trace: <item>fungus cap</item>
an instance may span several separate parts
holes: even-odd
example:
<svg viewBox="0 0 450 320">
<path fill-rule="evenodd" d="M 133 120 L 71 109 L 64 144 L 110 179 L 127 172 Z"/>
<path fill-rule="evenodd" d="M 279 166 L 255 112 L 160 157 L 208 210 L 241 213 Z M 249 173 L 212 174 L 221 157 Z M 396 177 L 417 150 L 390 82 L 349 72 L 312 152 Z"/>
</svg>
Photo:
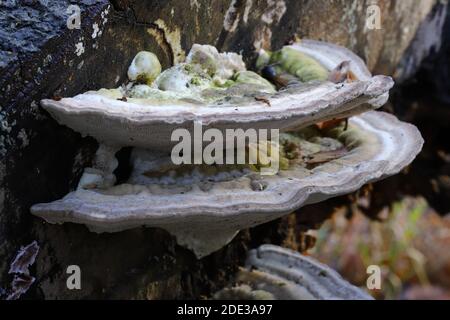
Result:
<svg viewBox="0 0 450 320">
<path fill-rule="evenodd" d="M 241 101 L 221 104 L 201 103 L 180 99 L 146 102 L 138 99 L 131 101 L 122 101 L 110 96 L 104 96 L 91 92 L 84 93 L 71 98 L 64 98 L 58 101 L 46 99 L 41 101 L 42 106 L 61 124 L 65 125 L 84 135 L 89 135 L 101 142 L 120 147 L 131 146 L 149 149 L 169 150 L 177 143 L 171 141 L 172 132 L 178 128 L 185 128 L 193 133 L 193 121 L 202 123 L 205 128 L 217 128 L 223 131 L 227 129 L 276 129 L 285 130 L 307 126 L 314 123 L 339 117 L 343 118 L 361 113 L 365 111 L 378 108 L 386 102 L 394 81 L 388 76 L 372 76 L 360 58 L 345 48 L 324 42 L 304 40 L 300 43 L 293 45 L 292 48 L 306 53 L 319 61 L 330 71 L 343 61 L 350 61 L 350 69 L 358 77 L 358 81 L 336 84 L 329 82 L 295 85 L 274 94 L 262 93 L 263 99 L 256 97 L 244 97 Z"/>
<path fill-rule="evenodd" d="M 247 258 L 246 264 L 246 268 L 241 270 L 238 275 L 238 280 L 249 284 L 256 289 L 263 290 L 271 294 L 275 299 L 282 300 L 374 300 L 371 296 L 359 288 L 351 284 L 345 280 L 334 270 L 310 257 L 304 256 L 297 252 L 287 249 L 272 245 L 263 245 L 258 248 L 250 251 Z"/>
</svg>

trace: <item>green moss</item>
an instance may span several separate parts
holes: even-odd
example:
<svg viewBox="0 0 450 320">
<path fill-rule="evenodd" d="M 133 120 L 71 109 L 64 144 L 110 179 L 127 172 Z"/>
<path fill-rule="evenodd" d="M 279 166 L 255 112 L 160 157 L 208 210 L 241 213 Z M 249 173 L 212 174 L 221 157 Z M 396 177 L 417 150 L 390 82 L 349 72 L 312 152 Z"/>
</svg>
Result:
<svg viewBox="0 0 450 320">
<path fill-rule="evenodd" d="M 200 78 L 199 77 L 195 77 L 195 76 L 191 79 L 190 83 L 197 86 L 201 85 L 202 82 Z"/>
<path fill-rule="evenodd" d="M 323 133 L 327 135 L 334 138 L 340 141 L 350 149 L 356 148 L 361 145 L 364 141 L 365 133 L 360 130 L 351 127 L 346 130 L 344 124 L 335 128 L 328 130 Z"/>
<path fill-rule="evenodd" d="M 258 143 L 257 145 L 249 145 L 248 152 L 249 156 L 252 154 L 258 161 L 254 164 L 248 164 L 249 169 L 256 172 L 260 172 L 264 168 L 269 168 L 273 166 L 273 163 L 269 162 L 277 159 L 270 159 L 274 154 L 278 153 L 278 166 L 280 170 L 289 170 L 289 159 L 285 155 L 284 151 L 281 145 L 274 142 L 263 141 Z"/>
<path fill-rule="evenodd" d="M 256 86 L 261 88 L 261 90 L 266 92 L 269 93 L 275 93 L 276 91 L 275 87 L 268 81 L 255 72 L 249 71 L 240 71 L 233 76 L 233 80 L 238 84 L 240 83 L 244 84 L 252 84 Z"/>
<path fill-rule="evenodd" d="M 89 92 L 92 93 L 99 94 L 99 95 L 113 99 L 121 99 L 124 95 L 123 90 L 122 92 L 121 88 L 109 89 L 105 89 L 103 88 L 97 91 L 93 91 Z"/>
<path fill-rule="evenodd" d="M 328 70 L 322 66 L 319 62 L 307 55 L 292 48 L 288 47 L 284 47 L 284 48 L 276 52 L 271 55 L 270 63 L 275 64 L 279 71 L 284 71 L 289 73 L 299 78 L 302 82 L 319 81 L 323 81 L 327 80 L 328 76 Z"/>
<path fill-rule="evenodd" d="M 260 53 L 256 62 L 256 70 L 260 71 L 262 69 L 270 63 L 272 53 L 268 51 L 262 50 Z"/>
<path fill-rule="evenodd" d="M 211 76 L 213 76 L 216 72 L 217 68 L 217 64 L 215 60 L 214 61 L 214 57 L 206 52 L 200 51 L 196 51 L 196 52 L 191 58 L 190 64 L 197 64 Z"/>
<path fill-rule="evenodd" d="M 219 88 L 228 88 L 236 84 L 235 81 L 234 81 L 230 79 L 225 81 L 221 81 L 220 79 L 213 79 L 213 83 L 214 87 Z"/>
<path fill-rule="evenodd" d="M 144 74 L 139 74 L 136 79 L 136 83 L 141 84 L 151 85 L 154 79 L 146 74 L 142 73 Z"/>
</svg>

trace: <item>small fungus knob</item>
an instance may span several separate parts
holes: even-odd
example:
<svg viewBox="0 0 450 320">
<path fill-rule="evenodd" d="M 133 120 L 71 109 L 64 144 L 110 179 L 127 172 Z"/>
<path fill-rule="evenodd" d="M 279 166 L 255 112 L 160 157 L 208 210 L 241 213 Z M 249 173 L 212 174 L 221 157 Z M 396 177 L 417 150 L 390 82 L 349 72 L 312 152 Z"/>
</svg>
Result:
<svg viewBox="0 0 450 320">
<path fill-rule="evenodd" d="M 128 77 L 131 81 L 135 81 L 146 84 L 150 85 L 161 72 L 161 65 L 156 55 L 150 52 L 146 51 L 140 51 L 134 58 L 128 70 Z"/>
</svg>

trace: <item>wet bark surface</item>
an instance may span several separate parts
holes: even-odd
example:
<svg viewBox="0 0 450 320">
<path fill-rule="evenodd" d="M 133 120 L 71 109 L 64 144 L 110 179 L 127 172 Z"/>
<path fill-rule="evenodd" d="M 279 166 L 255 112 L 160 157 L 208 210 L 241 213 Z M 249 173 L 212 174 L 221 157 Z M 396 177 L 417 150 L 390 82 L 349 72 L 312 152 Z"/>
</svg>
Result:
<svg viewBox="0 0 450 320">
<path fill-rule="evenodd" d="M 376 73 L 394 74 L 422 22 L 438 1 L 422 1 L 419 7 L 408 1 L 380 1 L 383 31 L 365 29 L 366 10 L 371 1 L 335 1 L 225 0 L 208 2 L 194 1 L 81 0 L 77 1 L 6 0 L 1 2 L 0 37 L 0 211 L 0 286 L 7 290 L 12 279 L 8 273 L 9 265 L 19 248 L 36 240 L 41 248 L 36 263 L 30 268 L 37 281 L 24 297 L 46 299 L 93 298 L 198 298 L 207 297 L 225 284 L 244 261 L 246 251 L 263 243 L 281 244 L 301 250 L 311 245 L 312 240 L 302 232 L 321 223 L 345 198 L 303 209 L 296 214 L 265 225 L 241 232 L 227 247 L 201 260 L 196 260 L 191 252 L 176 245 L 175 239 L 163 230 L 142 228 L 113 234 L 91 234 L 84 226 L 72 224 L 50 225 L 30 214 L 29 209 L 32 204 L 59 199 L 75 187 L 84 167 L 89 166 L 97 146 L 96 142 L 56 123 L 38 106 L 42 98 L 74 95 L 90 89 L 116 86 L 125 80 L 127 67 L 136 53 L 141 50 L 150 50 L 159 56 L 164 68 L 181 61 L 193 43 L 212 44 L 223 50 L 235 51 L 243 54 L 248 65 L 252 65 L 258 49 L 278 48 L 295 36 L 326 40 L 347 46 L 363 57 Z M 82 269 L 82 290 L 68 290 L 66 286 L 66 267 L 77 264 Z M 66 10 L 70 4 L 77 4 L 81 10 L 81 29 L 68 29 L 66 23 L 69 15 Z"/>
</svg>

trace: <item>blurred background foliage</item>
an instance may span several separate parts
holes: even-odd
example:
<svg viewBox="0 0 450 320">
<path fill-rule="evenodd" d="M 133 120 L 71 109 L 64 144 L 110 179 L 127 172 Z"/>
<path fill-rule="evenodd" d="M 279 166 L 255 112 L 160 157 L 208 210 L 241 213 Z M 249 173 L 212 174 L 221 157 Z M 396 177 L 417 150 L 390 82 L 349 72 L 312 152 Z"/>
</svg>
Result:
<svg viewBox="0 0 450 320">
<path fill-rule="evenodd" d="M 388 299 L 450 299 L 450 251 L 448 247 L 450 243 L 450 216 L 441 216 L 434 211 L 423 197 L 405 197 L 404 199 L 382 209 L 375 219 L 370 219 L 359 210 L 357 205 L 337 209 L 330 220 L 326 221 L 316 234 L 317 240 L 316 245 L 309 253 L 323 262 L 336 269 L 345 278 L 356 285 L 366 289 L 367 267 L 371 265 L 378 265 L 382 271 L 382 285 L 381 290 L 373 290 L 368 292 L 377 298 Z"/>
</svg>

